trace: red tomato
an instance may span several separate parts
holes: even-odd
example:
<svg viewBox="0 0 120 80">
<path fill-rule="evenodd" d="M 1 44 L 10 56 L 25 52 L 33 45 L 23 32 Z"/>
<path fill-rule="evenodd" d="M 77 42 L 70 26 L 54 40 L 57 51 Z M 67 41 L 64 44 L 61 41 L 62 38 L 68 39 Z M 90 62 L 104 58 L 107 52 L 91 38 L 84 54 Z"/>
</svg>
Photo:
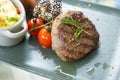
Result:
<svg viewBox="0 0 120 80">
<path fill-rule="evenodd" d="M 27 25 L 28 23 L 28 31 L 32 29 L 33 28 L 40 26 L 44 24 L 43 20 L 39 18 L 33 18 L 29 20 L 28 19 Z M 30 33 L 31 36 L 38 36 L 38 33 L 40 29 L 38 29 Z"/>
<path fill-rule="evenodd" d="M 41 29 L 38 34 L 38 41 L 42 46 L 48 48 L 49 46 L 50 48 L 52 43 L 51 38 L 51 34 L 52 33 L 48 32 L 47 28 L 41 28 Z"/>
<path fill-rule="evenodd" d="M 20 11 L 17 7 L 16 10 L 17 14 L 20 14 Z"/>
</svg>

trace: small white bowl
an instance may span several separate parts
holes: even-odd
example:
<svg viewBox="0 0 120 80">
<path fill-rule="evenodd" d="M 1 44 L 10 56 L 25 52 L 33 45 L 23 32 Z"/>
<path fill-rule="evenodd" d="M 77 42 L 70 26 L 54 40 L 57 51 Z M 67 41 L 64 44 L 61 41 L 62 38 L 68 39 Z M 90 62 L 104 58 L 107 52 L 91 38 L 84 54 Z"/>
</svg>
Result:
<svg viewBox="0 0 120 80">
<path fill-rule="evenodd" d="M 25 10 L 22 4 L 19 0 L 11 0 L 12 3 L 18 8 L 19 8 L 20 12 L 20 19 L 15 25 L 8 28 L 0 28 L 0 46 L 12 46 L 17 44 L 22 41 L 24 37 L 27 32 L 28 27 L 27 26 L 25 12 Z"/>
</svg>

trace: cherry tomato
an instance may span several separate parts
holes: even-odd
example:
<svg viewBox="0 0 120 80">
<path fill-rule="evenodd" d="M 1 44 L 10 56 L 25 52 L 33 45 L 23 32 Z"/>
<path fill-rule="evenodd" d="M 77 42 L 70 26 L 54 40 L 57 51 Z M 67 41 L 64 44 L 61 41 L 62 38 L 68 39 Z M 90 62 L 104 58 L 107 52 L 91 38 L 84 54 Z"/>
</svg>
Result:
<svg viewBox="0 0 120 80">
<path fill-rule="evenodd" d="M 27 25 L 28 23 L 28 31 L 32 29 L 33 28 L 40 26 L 44 24 L 43 20 L 39 18 L 33 18 L 29 20 L 28 19 Z M 38 29 L 30 33 L 31 36 L 38 36 L 38 33 L 40 29 Z"/>
<path fill-rule="evenodd" d="M 49 46 L 50 48 L 52 43 L 51 38 L 51 33 L 47 30 L 48 29 L 44 27 L 43 29 L 42 27 L 38 34 L 38 41 L 42 46 L 48 48 Z"/>
</svg>

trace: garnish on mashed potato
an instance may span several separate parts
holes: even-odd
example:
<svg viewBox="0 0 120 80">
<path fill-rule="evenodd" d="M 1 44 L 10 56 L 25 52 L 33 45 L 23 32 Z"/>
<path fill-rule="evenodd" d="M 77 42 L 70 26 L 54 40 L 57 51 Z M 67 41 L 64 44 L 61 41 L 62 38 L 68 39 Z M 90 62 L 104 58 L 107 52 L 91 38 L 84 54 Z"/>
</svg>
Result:
<svg viewBox="0 0 120 80">
<path fill-rule="evenodd" d="M 17 9 L 14 5 L 10 0 L 0 0 L 0 28 L 7 28 L 12 26 L 18 22 L 20 18 L 20 17 L 16 10 Z"/>
</svg>

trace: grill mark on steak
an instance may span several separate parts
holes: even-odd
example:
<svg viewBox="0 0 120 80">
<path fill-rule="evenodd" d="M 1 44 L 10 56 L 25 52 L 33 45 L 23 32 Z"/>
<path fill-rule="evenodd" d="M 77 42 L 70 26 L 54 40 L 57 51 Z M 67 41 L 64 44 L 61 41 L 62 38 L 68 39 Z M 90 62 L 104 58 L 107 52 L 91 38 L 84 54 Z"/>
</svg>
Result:
<svg viewBox="0 0 120 80">
<path fill-rule="evenodd" d="M 72 33 L 73 35 L 76 30 L 75 27 L 66 25 L 67 24 L 63 24 L 59 25 L 59 27 L 57 29 L 62 32 L 65 32 L 71 35 Z"/>
<path fill-rule="evenodd" d="M 82 57 L 87 55 L 89 51 L 89 49 L 88 48 L 80 47 L 81 48 L 77 47 L 75 48 L 77 49 L 73 50 L 72 49 L 66 52 L 66 56 L 64 57 L 68 58 L 66 60 L 68 61 L 74 60 L 77 59 L 75 60 L 82 58 Z M 66 50 L 67 50 L 67 49 L 66 48 Z M 76 51 L 77 51 L 77 52 L 76 53 Z M 71 58 L 71 56 L 72 56 L 72 57 Z M 70 57 L 70 60 L 69 59 Z"/>
<path fill-rule="evenodd" d="M 69 26 L 62 24 L 57 28 L 60 33 L 58 33 L 60 39 L 64 41 L 66 43 L 71 40 L 74 35 L 74 33 L 76 30 L 73 26 Z M 68 34 L 69 34 L 69 35 L 68 36 Z"/>
<path fill-rule="evenodd" d="M 52 47 L 55 51 L 56 53 L 62 60 L 67 61 L 71 61 L 80 59 L 87 55 L 88 53 L 96 47 L 99 41 L 99 34 L 96 29 L 94 24 L 86 17 L 84 16 L 82 12 L 76 11 L 70 11 L 66 13 L 57 17 L 57 19 L 53 22 L 52 33 Z M 68 19 L 72 17 L 75 21 L 76 20 L 79 24 L 86 32 L 82 32 L 80 36 L 79 36 L 77 41 L 74 40 L 74 36 L 77 29 L 76 28 L 76 27 L 70 25 L 64 24 L 61 23 L 61 19 L 64 17 L 66 17 Z"/>
</svg>

